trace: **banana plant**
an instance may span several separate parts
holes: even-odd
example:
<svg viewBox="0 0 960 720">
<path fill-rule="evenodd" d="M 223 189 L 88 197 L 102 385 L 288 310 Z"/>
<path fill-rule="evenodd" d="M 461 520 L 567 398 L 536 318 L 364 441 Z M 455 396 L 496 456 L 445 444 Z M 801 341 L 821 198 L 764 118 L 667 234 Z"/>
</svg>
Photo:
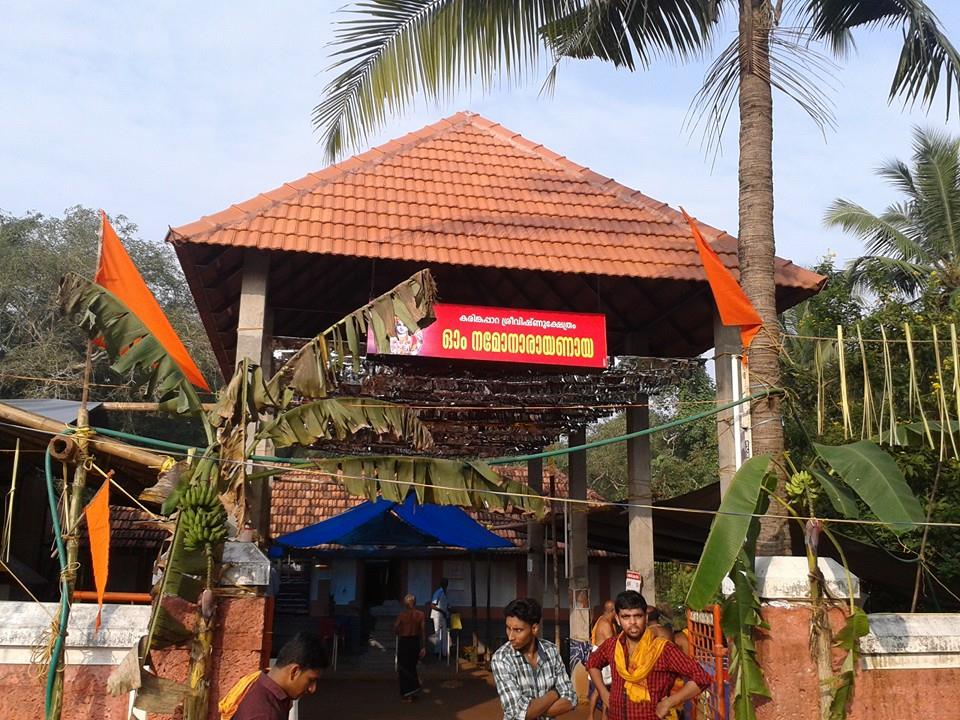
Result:
<svg viewBox="0 0 960 720">
<path fill-rule="evenodd" d="M 843 551 L 828 519 L 816 517 L 816 500 L 824 495 L 840 518 L 859 519 L 861 504 L 890 530 L 898 535 L 913 529 L 924 520 L 922 509 L 892 457 L 870 440 L 839 446 L 815 444 L 816 460 L 808 471 L 792 467 L 785 502 L 774 493 L 775 481 L 767 455 L 751 458 L 737 471 L 714 519 L 687 598 L 687 605 L 698 610 L 718 598 L 722 581 L 728 574 L 733 581 L 734 592 L 723 604 L 722 626 L 731 646 L 732 703 L 738 720 L 755 720 L 754 698 L 771 696 L 754 653 L 753 636 L 757 628 L 764 628 L 753 570 L 759 521 L 770 501 L 781 502 L 789 516 L 803 528 L 810 581 L 810 594 L 812 607 L 811 651 L 817 664 L 821 690 L 820 717 L 824 720 L 844 720 L 852 699 L 860 639 L 870 630 L 866 614 L 854 605 L 852 589 L 848 594 L 846 625 L 834 636 L 826 617 L 830 604 L 817 563 L 819 539 L 823 536 L 836 546 L 851 586 L 851 576 Z M 847 652 L 839 673 L 834 674 L 830 654 L 835 646 Z"/>
</svg>

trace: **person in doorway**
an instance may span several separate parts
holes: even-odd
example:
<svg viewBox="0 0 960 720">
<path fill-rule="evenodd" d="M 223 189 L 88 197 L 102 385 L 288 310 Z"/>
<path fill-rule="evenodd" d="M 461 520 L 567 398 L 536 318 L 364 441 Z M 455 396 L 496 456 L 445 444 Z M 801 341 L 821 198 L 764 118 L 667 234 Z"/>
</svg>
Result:
<svg viewBox="0 0 960 720">
<path fill-rule="evenodd" d="M 647 629 L 646 602 L 640 593 L 629 590 L 618 594 L 615 603 L 618 623 L 622 629 L 619 634 L 604 641 L 588 660 L 587 665 L 591 678 L 598 688 L 609 720 L 661 720 L 669 716 L 671 709 L 682 707 L 685 701 L 694 697 L 711 684 L 710 676 L 695 662 L 680 651 L 675 645 Z M 611 690 L 602 686 L 602 667 L 613 667 Z M 677 692 L 671 693 L 677 678 L 683 678 L 685 682 Z"/>
<path fill-rule="evenodd" d="M 431 598 L 431 611 L 430 615 L 432 620 L 436 639 L 436 655 L 441 658 L 445 658 L 448 654 L 449 634 L 449 622 L 450 612 L 447 591 L 449 583 L 448 578 L 442 578 Z"/>
<path fill-rule="evenodd" d="M 616 635 L 618 631 L 616 623 L 616 612 L 614 600 L 607 600 L 603 606 L 603 611 L 593 626 L 591 633 L 591 650 L 595 651 L 604 641 Z M 594 720 L 597 711 L 603 712 L 605 706 L 599 701 L 600 695 L 591 679 L 589 719 Z M 602 681 L 609 692 L 612 680 L 611 669 L 609 666 L 602 670 Z"/>
<path fill-rule="evenodd" d="M 539 638 L 541 606 L 535 599 L 515 599 L 505 607 L 505 615 L 507 642 L 493 654 L 491 668 L 502 707 L 504 720 L 531 720 L 556 717 L 574 709 L 579 701 L 556 645 Z"/>
<path fill-rule="evenodd" d="M 320 673 L 328 664 L 327 652 L 319 637 L 306 633 L 298 633 L 280 649 L 275 666 L 268 672 L 255 672 L 241 679 L 220 702 L 218 707 L 221 720 L 287 720 L 293 702 L 304 695 L 315 692 Z"/>
<path fill-rule="evenodd" d="M 394 630 L 397 637 L 397 669 L 401 700 L 405 702 L 412 702 L 421 689 L 417 667 L 419 661 L 424 657 L 426 652 L 425 621 L 424 613 L 416 608 L 416 597 L 412 594 L 407 594 L 404 598 L 404 608 L 394 622 Z"/>
</svg>

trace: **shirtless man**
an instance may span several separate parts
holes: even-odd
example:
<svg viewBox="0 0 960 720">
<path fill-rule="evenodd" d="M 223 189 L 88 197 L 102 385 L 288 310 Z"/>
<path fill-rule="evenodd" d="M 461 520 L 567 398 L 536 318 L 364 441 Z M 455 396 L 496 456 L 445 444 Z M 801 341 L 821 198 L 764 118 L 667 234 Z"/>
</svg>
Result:
<svg viewBox="0 0 960 720">
<path fill-rule="evenodd" d="M 607 600 L 604 604 L 602 613 L 595 623 L 591 633 L 592 650 L 594 650 L 607 639 L 616 635 L 618 631 L 616 624 L 616 612 L 614 600 Z M 589 719 L 594 720 L 600 691 L 596 690 L 590 694 Z M 607 671 L 602 674 L 605 685 L 609 689 L 612 678 L 611 673 Z M 603 712 L 602 718 L 605 715 L 605 708 L 602 708 Z"/>
</svg>

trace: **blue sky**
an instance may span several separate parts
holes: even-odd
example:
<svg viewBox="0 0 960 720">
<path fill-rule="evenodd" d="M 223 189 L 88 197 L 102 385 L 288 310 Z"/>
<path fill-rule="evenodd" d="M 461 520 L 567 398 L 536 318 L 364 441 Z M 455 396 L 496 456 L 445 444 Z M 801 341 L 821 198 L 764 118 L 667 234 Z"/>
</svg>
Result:
<svg viewBox="0 0 960 720">
<path fill-rule="evenodd" d="M 184 224 L 326 165 L 309 119 L 328 78 L 326 48 L 341 2 L 166 2 L 162 3 L 0 2 L 5 24 L 5 45 L 0 64 L 4 101 L 0 119 L 0 209 L 17 214 L 32 210 L 54 215 L 77 203 L 127 215 L 148 239 L 162 240 L 168 226 Z M 420 104 L 373 135 L 367 145 L 377 144 L 465 108 L 478 112 L 578 162 L 737 234 L 736 118 L 732 119 L 715 164 L 700 150 L 700 136 L 681 129 L 707 63 L 684 66 L 661 62 L 648 72 L 626 73 L 598 63 L 564 63 L 553 98 L 539 97 L 539 80 L 489 93 L 462 94 L 438 106 Z M 831 93 L 838 127 L 823 134 L 788 98 L 775 97 L 775 169 L 777 246 L 780 255 L 808 265 L 831 250 L 842 260 L 860 253 L 856 240 L 822 227 L 824 208 L 838 195 L 878 211 L 896 197 L 871 172 L 884 159 L 909 156 L 911 128 L 917 124 L 960 131 L 956 113 L 946 124 L 941 101 L 928 113 L 887 105 L 887 91 L 896 60 L 899 31 L 886 30 L 858 34 L 858 52 L 837 68 Z M 929 0 L 951 37 L 960 45 L 960 8 L 948 0 Z"/>
</svg>

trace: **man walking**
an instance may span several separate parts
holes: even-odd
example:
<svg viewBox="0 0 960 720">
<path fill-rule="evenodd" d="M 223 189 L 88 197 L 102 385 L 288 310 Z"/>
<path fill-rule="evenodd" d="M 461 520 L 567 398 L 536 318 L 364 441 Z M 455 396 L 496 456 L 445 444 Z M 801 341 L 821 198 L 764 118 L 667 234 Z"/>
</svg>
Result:
<svg viewBox="0 0 960 720">
<path fill-rule="evenodd" d="M 449 629 L 449 602 L 447 592 L 449 582 L 447 578 L 442 578 L 439 585 L 432 595 L 430 616 L 433 624 L 436 640 L 436 653 L 439 658 L 447 657 L 449 641 L 448 637 Z"/>
<path fill-rule="evenodd" d="M 556 645 L 538 638 L 542 611 L 539 603 L 533 599 L 517 599 L 506 605 L 505 614 L 507 642 L 494 653 L 490 664 L 502 706 L 504 720 L 536 720 L 542 718 L 553 718 L 573 710 L 579 702 Z"/>
<path fill-rule="evenodd" d="M 711 684 L 710 676 L 694 661 L 685 655 L 672 643 L 647 630 L 646 602 L 638 592 L 630 590 L 619 593 L 615 601 L 615 608 L 621 633 L 603 642 L 588 660 L 587 667 L 591 678 L 598 689 L 609 720 L 660 720 L 668 716 L 672 709 L 681 707 L 685 701 L 694 697 Z M 613 667 L 612 682 L 609 691 L 603 684 L 601 670 L 608 666 Z M 677 677 L 686 680 L 681 689 L 671 695 Z"/>
<path fill-rule="evenodd" d="M 314 692 L 322 669 L 327 666 L 327 653 L 320 639 L 306 633 L 298 633 L 280 649 L 275 666 L 268 673 L 254 672 L 240 680 L 219 703 L 220 720 L 286 720 L 294 700 Z"/>
</svg>

